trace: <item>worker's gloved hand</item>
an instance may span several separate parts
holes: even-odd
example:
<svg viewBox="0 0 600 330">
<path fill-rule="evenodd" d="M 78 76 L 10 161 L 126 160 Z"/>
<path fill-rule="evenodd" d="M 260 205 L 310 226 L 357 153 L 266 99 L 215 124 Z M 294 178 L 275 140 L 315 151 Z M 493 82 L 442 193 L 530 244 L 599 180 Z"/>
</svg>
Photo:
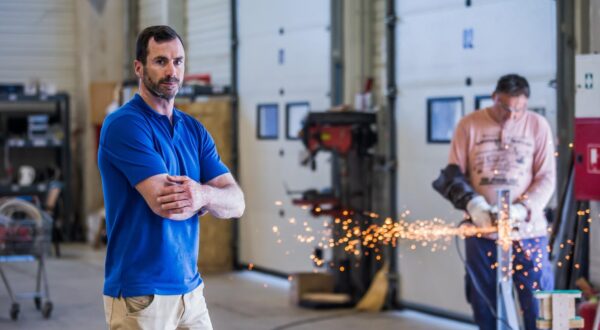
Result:
<svg viewBox="0 0 600 330">
<path fill-rule="evenodd" d="M 491 214 L 492 208 L 487 202 L 483 196 L 476 196 L 470 200 L 467 204 L 466 208 L 469 215 L 474 224 L 481 228 L 488 227 L 492 226 L 492 216 Z"/>
<path fill-rule="evenodd" d="M 520 203 L 510 204 L 510 218 L 512 219 L 514 227 L 519 227 L 519 225 L 529 221 L 529 211 L 526 206 Z"/>
</svg>

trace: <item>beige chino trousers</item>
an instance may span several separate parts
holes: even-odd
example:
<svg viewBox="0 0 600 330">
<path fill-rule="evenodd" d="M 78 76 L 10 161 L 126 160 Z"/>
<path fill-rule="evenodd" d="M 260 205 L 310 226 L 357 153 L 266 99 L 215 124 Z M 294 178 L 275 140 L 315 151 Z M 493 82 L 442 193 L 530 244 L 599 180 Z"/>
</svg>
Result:
<svg viewBox="0 0 600 330">
<path fill-rule="evenodd" d="M 199 287 L 186 294 L 180 295 L 155 295 L 125 298 L 104 296 L 104 305 L 106 321 L 110 330 L 187 330 L 213 330 L 205 299 L 203 295 L 204 282 Z"/>
</svg>

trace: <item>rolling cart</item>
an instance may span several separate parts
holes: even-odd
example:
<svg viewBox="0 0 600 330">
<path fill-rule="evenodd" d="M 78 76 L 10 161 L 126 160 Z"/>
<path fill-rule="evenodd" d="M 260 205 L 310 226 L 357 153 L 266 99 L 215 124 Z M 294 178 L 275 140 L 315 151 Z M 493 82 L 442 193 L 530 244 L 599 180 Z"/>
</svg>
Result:
<svg viewBox="0 0 600 330">
<path fill-rule="evenodd" d="M 0 199 L 0 275 L 11 300 L 10 316 L 13 321 L 18 319 L 20 308 L 17 298 L 32 298 L 36 308 L 41 311 L 44 318 L 49 318 L 53 308 L 49 293 L 48 284 L 44 261 L 50 246 L 52 227 L 52 218 L 33 204 L 17 198 Z M 38 266 L 36 281 L 36 290 L 33 292 L 14 294 L 1 264 L 13 262 L 37 262 Z"/>
</svg>

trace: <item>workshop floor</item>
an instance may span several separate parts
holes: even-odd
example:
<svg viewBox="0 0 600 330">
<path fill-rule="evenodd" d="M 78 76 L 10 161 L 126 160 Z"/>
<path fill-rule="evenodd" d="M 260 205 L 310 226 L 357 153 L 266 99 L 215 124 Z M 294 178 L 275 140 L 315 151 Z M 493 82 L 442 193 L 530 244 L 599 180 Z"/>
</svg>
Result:
<svg viewBox="0 0 600 330">
<path fill-rule="evenodd" d="M 210 275 L 205 277 L 206 286 L 205 293 L 214 328 L 218 330 L 252 330 L 289 329 L 301 330 L 314 329 L 406 329 L 418 330 L 433 329 L 444 330 L 477 329 L 472 325 L 451 321 L 411 311 L 400 311 L 371 314 L 367 313 L 357 313 L 351 310 L 316 311 L 291 306 L 288 301 L 289 284 L 287 280 L 274 277 L 255 272 L 244 271 L 217 275 Z M 25 329 L 65 330 L 74 329 L 106 329 L 101 295 L 104 255 L 103 251 L 94 251 L 86 245 L 63 245 L 63 257 L 59 259 L 51 258 L 46 261 L 54 310 L 50 319 L 43 319 L 30 299 L 21 300 L 21 312 L 16 322 L 9 319 L 10 300 L 4 286 L 0 281 L 0 330 Z M 33 263 L 3 263 L 1 265 L 15 291 L 29 291 L 33 288 L 35 279 L 35 268 Z"/>
</svg>

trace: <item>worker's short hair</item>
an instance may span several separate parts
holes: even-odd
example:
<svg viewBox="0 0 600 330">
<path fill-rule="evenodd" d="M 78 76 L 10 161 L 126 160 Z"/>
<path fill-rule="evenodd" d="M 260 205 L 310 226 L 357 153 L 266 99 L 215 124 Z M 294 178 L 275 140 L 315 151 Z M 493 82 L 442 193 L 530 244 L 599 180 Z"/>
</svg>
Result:
<svg viewBox="0 0 600 330">
<path fill-rule="evenodd" d="M 138 35 L 136 43 L 136 59 L 141 62 L 145 65 L 147 60 L 148 52 L 148 44 L 151 38 L 154 38 L 155 42 L 159 43 L 174 40 L 172 39 L 178 38 L 183 46 L 183 41 L 176 31 L 170 27 L 165 25 L 157 25 L 155 26 L 150 26 L 146 28 Z"/>
<path fill-rule="evenodd" d="M 530 89 L 528 81 L 523 77 L 517 74 L 508 74 L 503 76 L 498 80 L 496 88 L 494 93 L 503 93 L 508 94 L 512 96 L 517 96 L 524 95 L 529 99 L 530 93 Z"/>
</svg>

